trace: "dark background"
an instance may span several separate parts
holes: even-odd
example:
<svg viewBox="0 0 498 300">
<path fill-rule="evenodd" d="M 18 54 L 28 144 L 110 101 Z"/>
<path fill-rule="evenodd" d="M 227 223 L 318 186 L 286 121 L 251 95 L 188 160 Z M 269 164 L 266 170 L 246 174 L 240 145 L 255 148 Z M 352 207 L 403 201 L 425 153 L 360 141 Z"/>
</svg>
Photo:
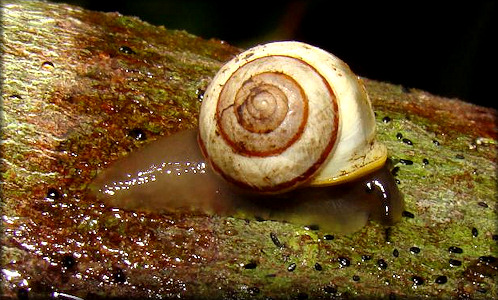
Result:
<svg viewBox="0 0 498 300">
<path fill-rule="evenodd" d="M 497 95 L 495 82 L 498 78 L 496 74 L 497 35 L 497 6 L 494 1 L 450 2 L 438 4 L 417 1 L 412 4 L 380 4 L 375 1 L 364 3 L 356 1 L 270 1 L 196 1 L 122 0 L 118 3 L 101 0 L 67 0 L 62 2 L 79 5 L 89 9 L 101 11 L 117 11 L 125 15 L 137 16 L 150 23 L 172 29 L 183 29 L 193 34 L 206 38 L 218 38 L 237 46 L 246 48 L 266 41 L 295 39 L 318 46 L 336 55 L 348 63 L 358 75 L 402 85 L 408 88 L 419 88 L 440 96 L 453 97 L 485 106 L 496 107 Z"/>
</svg>

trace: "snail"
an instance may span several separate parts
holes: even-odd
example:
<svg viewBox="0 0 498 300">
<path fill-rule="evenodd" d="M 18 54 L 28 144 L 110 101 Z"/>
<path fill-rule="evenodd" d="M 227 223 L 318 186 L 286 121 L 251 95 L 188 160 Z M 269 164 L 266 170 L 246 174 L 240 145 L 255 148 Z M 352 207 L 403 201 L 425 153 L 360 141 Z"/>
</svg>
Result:
<svg viewBox="0 0 498 300">
<path fill-rule="evenodd" d="M 119 160 L 97 176 L 89 188 L 95 196 L 109 205 L 131 210 L 143 210 L 167 212 L 185 209 L 224 215 L 253 216 L 305 225 L 317 225 L 322 229 L 339 233 L 355 232 L 365 225 L 369 218 L 386 225 L 392 225 L 400 219 L 403 208 L 403 198 L 386 164 L 387 148 L 375 139 L 375 118 L 366 90 L 359 78 L 337 57 L 319 48 L 299 42 L 289 41 L 260 45 L 243 52 L 224 65 L 215 76 L 204 93 L 199 116 L 199 128 L 182 131 L 155 141 Z"/>
</svg>

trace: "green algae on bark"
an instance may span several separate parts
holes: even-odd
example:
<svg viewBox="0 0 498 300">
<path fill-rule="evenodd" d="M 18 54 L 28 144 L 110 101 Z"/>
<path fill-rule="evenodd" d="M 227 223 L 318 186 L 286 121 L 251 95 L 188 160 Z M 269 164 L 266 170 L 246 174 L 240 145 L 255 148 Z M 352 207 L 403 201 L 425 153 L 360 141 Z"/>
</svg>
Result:
<svg viewBox="0 0 498 300">
<path fill-rule="evenodd" d="M 407 215 L 402 222 L 387 230 L 373 222 L 355 234 L 325 238 L 328 233 L 279 222 L 248 220 L 184 213 L 166 215 L 125 211 L 103 205 L 87 197 L 85 188 L 95 174 L 117 159 L 163 135 L 195 126 L 203 91 L 218 68 L 240 50 L 220 41 L 202 39 L 186 33 L 149 25 L 134 17 L 87 11 L 74 6 L 28 1 L 2 1 L 2 9 L 2 173 L 3 226 L 2 247 L 2 285 L 4 297 L 27 294 L 33 298 L 62 293 L 88 298 L 109 296 L 132 297 L 161 297 L 266 298 L 388 296 L 443 298 L 454 297 L 497 298 L 496 160 L 497 148 L 496 111 L 455 100 L 436 97 L 425 92 L 365 79 L 377 115 L 379 139 L 387 145 L 390 157 L 399 169 L 396 176 L 405 195 Z M 461 248 L 463 253 L 449 253 L 452 246 Z M 274 245 L 270 233 L 280 241 L 281 247 Z M 137 131 L 146 136 L 145 140 L 135 138 Z M 420 247 L 420 253 L 411 253 L 410 247 Z M 447 276 L 447 283 L 440 284 L 439 276 Z"/>
</svg>

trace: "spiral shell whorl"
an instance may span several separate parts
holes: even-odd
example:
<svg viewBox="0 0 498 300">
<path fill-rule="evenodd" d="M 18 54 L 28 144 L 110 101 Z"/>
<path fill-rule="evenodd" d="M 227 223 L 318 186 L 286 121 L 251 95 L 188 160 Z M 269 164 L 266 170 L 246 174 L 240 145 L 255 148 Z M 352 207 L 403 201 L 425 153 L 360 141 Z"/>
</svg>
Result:
<svg viewBox="0 0 498 300">
<path fill-rule="evenodd" d="M 276 57 L 270 58 L 266 57 L 255 60 L 240 67 L 228 80 L 221 92 L 217 108 L 217 125 L 226 142 L 241 155 L 264 156 L 279 154 L 286 150 L 295 141 L 300 138 L 307 123 L 308 113 L 308 101 L 307 96 L 298 82 L 284 73 L 279 72 L 288 70 L 271 69 L 260 73 L 262 67 L 277 63 L 289 63 L 290 58 Z M 242 77 L 238 75 L 244 73 Z"/>
<path fill-rule="evenodd" d="M 206 91 L 200 113 L 199 136 L 201 147 L 215 170 L 231 182 L 263 192 L 277 192 L 289 189 L 298 184 L 309 179 L 320 167 L 334 147 L 339 129 L 339 119 L 337 99 L 330 81 L 316 69 L 321 67 L 307 57 L 315 55 L 318 50 L 320 55 L 331 55 L 322 50 L 296 42 L 297 48 L 281 43 L 272 43 L 253 48 L 239 55 L 227 64 L 219 71 Z"/>
</svg>

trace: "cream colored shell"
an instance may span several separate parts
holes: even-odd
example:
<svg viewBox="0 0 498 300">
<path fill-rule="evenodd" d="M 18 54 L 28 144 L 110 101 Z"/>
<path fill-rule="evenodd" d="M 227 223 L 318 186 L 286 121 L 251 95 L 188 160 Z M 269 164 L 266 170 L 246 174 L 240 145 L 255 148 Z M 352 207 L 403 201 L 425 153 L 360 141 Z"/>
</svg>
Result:
<svg viewBox="0 0 498 300">
<path fill-rule="evenodd" d="M 382 166 L 386 159 L 386 147 L 375 141 L 375 123 L 374 114 L 363 84 L 344 62 L 331 54 L 320 49 L 300 42 L 276 42 L 255 47 L 241 53 L 221 68 L 205 92 L 199 118 L 199 142 L 204 154 L 214 169 L 230 182 L 262 192 L 283 192 L 304 183 L 315 185 L 329 185 L 353 179 Z"/>
</svg>

